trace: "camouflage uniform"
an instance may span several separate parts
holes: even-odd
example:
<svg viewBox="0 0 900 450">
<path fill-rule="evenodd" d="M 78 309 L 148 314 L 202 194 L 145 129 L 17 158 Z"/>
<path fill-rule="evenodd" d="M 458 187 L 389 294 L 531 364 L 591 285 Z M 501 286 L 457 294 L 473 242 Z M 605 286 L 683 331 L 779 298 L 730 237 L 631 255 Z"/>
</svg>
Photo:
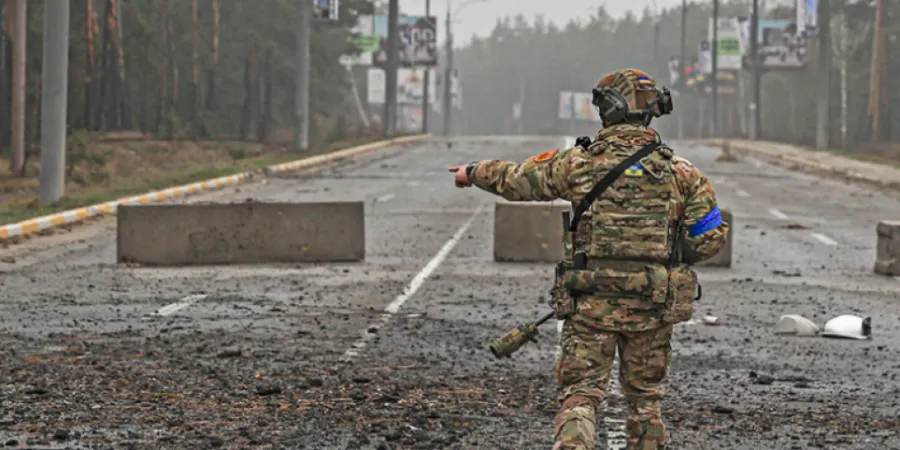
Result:
<svg viewBox="0 0 900 450">
<path fill-rule="evenodd" d="M 561 391 L 561 407 L 554 426 L 555 449 L 594 450 L 596 411 L 604 399 L 617 348 L 620 356 L 620 381 L 628 403 L 627 418 L 628 449 L 654 450 L 662 447 L 668 437 L 661 415 L 661 401 L 671 356 L 672 325 L 685 319 L 670 320 L 664 313 L 673 295 L 690 299 L 696 286 L 686 279 L 697 275 L 688 267 L 669 271 L 667 260 L 675 234 L 671 222 L 681 219 L 687 231 L 683 243 L 683 263 L 692 264 L 714 256 L 723 246 L 728 226 L 721 219 L 715 192 L 709 180 L 687 160 L 674 155 L 671 149 L 664 145 L 625 172 L 585 213 L 575 234 L 574 250 L 587 253 L 591 277 L 606 278 L 605 288 L 586 295 L 577 295 L 578 311 L 564 322 L 561 343 L 562 351 L 554 372 Z M 511 201 L 550 201 L 561 198 L 572 202 L 573 209 L 603 175 L 633 153 L 661 137 L 653 130 L 638 123 L 620 123 L 603 128 L 592 145 L 542 153 L 519 164 L 497 160 L 472 163 L 467 170 L 471 184 Z M 634 90 L 628 86 L 637 86 L 635 71 L 618 71 L 613 82 L 634 109 Z M 652 281 L 661 277 L 663 281 L 661 291 Z M 578 279 L 575 284 L 599 281 Z M 689 293 L 678 290 L 689 285 Z"/>
</svg>

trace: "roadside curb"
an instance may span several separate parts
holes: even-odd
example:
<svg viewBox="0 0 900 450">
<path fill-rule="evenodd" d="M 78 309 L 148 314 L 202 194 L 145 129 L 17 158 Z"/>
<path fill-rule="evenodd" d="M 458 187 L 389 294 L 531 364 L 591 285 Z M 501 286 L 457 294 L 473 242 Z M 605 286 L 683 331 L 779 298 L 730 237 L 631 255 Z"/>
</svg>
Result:
<svg viewBox="0 0 900 450">
<path fill-rule="evenodd" d="M 347 158 L 394 145 L 419 141 L 430 138 L 431 134 L 419 134 L 365 144 L 332 153 L 320 155 L 280 164 L 269 166 L 261 170 L 244 172 L 232 175 L 179 186 L 162 190 L 65 211 L 16 223 L 0 226 L 0 241 L 13 237 L 26 235 L 65 225 L 76 223 L 92 217 L 115 213 L 119 205 L 144 204 L 181 197 L 243 183 L 258 176 L 308 168 Z"/>
<path fill-rule="evenodd" d="M 709 145 L 722 147 L 727 141 L 732 152 L 750 154 L 759 157 L 769 163 L 780 166 L 812 173 L 837 176 L 846 180 L 861 182 L 885 188 L 900 190 L 900 182 L 893 180 L 888 180 L 848 168 L 838 167 L 813 160 L 779 152 L 774 149 L 766 149 L 762 146 L 782 146 L 791 147 L 799 151 L 809 152 L 798 147 L 782 143 L 763 141 L 752 141 L 713 139 L 704 142 Z M 880 168 L 875 164 L 852 159 L 848 159 L 852 165 L 867 167 Z"/>
</svg>

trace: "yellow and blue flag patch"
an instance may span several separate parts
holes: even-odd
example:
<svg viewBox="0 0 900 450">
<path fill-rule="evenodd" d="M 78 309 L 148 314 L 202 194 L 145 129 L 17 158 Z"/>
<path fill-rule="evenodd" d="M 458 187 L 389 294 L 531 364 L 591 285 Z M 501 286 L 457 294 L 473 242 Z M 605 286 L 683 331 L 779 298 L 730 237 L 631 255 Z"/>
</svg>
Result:
<svg viewBox="0 0 900 450">
<path fill-rule="evenodd" d="M 643 168 L 641 164 L 635 164 L 626 169 L 624 173 L 626 175 L 624 176 L 635 177 L 639 177 L 643 175 Z"/>
</svg>

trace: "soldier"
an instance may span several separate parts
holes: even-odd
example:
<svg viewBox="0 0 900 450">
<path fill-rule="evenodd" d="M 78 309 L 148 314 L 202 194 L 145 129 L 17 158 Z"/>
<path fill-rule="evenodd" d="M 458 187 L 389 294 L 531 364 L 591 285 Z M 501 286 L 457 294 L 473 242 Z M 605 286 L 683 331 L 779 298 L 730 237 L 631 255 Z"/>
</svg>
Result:
<svg viewBox="0 0 900 450">
<path fill-rule="evenodd" d="M 570 201 L 575 211 L 571 242 L 566 243 L 566 257 L 580 256 L 586 269 L 570 273 L 566 286 L 581 286 L 571 291 L 570 313 L 563 313 L 565 300 L 554 294 L 556 313 L 564 322 L 555 374 L 560 390 L 560 408 L 554 424 L 555 449 L 594 450 L 597 408 L 603 403 L 617 348 L 620 365 L 619 377 L 628 404 L 626 415 L 628 450 L 654 450 L 663 448 L 668 436 L 661 415 L 662 388 L 670 366 L 673 324 L 690 319 L 697 285 L 696 273 L 688 266 L 716 255 L 724 244 L 728 226 L 722 219 L 714 190 L 708 179 L 686 159 L 676 156 L 649 125 L 650 119 L 671 112 L 672 104 L 667 88 L 658 89 L 650 76 L 637 69 L 623 69 L 605 76 L 593 91 L 593 104 L 597 107 L 604 126 L 592 143 L 589 137 L 579 138 L 574 148 L 544 152 L 519 163 L 486 160 L 454 168 L 456 187 L 476 186 L 512 201 L 550 201 L 560 198 Z M 605 194 L 587 194 L 609 173 L 617 174 Z M 626 167 L 624 161 L 630 157 L 636 162 Z"/>
</svg>

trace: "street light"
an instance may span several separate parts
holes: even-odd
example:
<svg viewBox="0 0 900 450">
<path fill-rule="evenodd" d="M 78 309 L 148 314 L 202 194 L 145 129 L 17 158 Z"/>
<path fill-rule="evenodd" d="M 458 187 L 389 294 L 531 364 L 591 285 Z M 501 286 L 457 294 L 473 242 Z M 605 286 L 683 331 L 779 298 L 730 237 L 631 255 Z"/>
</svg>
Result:
<svg viewBox="0 0 900 450">
<path fill-rule="evenodd" d="M 452 108 L 451 89 L 451 76 L 453 69 L 453 35 L 451 29 L 451 24 L 465 7 L 469 6 L 476 3 L 482 3 L 490 0 L 469 0 L 460 5 L 455 11 L 451 17 L 451 6 L 452 0 L 447 0 L 446 25 L 446 31 L 447 35 L 446 44 L 447 62 L 444 79 L 444 103 L 443 107 L 444 113 L 444 136 L 449 138 L 450 132 Z"/>
</svg>

